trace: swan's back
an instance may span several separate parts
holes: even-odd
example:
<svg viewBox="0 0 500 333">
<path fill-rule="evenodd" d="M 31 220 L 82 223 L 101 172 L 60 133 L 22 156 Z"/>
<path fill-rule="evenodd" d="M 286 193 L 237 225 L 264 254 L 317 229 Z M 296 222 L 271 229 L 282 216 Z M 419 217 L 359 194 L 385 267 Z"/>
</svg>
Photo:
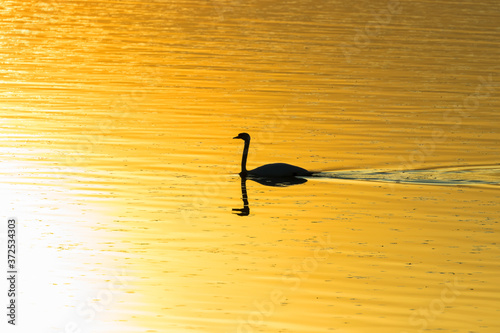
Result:
<svg viewBox="0 0 500 333">
<path fill-rule="evenodd" d="M 274 164 L 269 164 L 261 166 L 252 170 L 248 171 L 248 174 L 251 175 L 263 177 L 286 177 L 303 176 L 307 176 L 313 174 L 305 169 L 292 165 L 284 163 L 272 163 Z"/>
</svg>

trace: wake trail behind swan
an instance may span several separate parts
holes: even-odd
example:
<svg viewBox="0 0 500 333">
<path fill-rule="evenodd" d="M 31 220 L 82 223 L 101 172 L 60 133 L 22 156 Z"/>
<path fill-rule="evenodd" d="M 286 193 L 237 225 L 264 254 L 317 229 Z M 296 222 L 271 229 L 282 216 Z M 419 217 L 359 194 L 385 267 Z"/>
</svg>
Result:
<svg viewBox="0 0 500 333">
<path fill-rule="evenodd" d="M 455 166 L 428 168 L 424 169 L 402 170 L 367 169 L 363 170 L 348 170 L 322 171 L 314 174 L 314 178 L 322 178 L 343 179 L 364 181 L 387 182 L 414 184 L 437 185 L 465 185 L 469 186 L 480 185 L 500 185 L 500 164 L 492 165 Z"/>
</svg>

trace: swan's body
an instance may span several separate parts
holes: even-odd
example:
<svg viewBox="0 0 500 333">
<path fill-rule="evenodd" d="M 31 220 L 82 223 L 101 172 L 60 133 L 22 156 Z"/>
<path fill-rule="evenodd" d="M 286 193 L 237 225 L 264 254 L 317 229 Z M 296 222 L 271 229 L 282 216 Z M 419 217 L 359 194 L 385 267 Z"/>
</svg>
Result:
<svg viewBox="0 0 500 333">
<path fill-rule="evenodd" d="M 241 133 L 233 139 L 243 139 L 245 143 L 243 152 L 242 156 L 241 169 L 240 175 L 245 178 L 247 175 L 261 177 L 273 177 L 271 178 L 280 177 L 308 176 L 312 174 L 312 172 L 300 167 L 284 163 L 279 163 L 267 164 L 254 169 L 248 171 L 246 168 L 246 164 L 250 142 L 250 135 L 246 133 Z"/>
<path fill-rule="evenodd" d="M 300 167 L 284 163 L 275 163 L 271 164 L 267 164 L 246 172 L 249 174 L 257 176 L 268 177 L 286 177 L 303 176 L 312 175 L 309 171 Z"/>
</svg>

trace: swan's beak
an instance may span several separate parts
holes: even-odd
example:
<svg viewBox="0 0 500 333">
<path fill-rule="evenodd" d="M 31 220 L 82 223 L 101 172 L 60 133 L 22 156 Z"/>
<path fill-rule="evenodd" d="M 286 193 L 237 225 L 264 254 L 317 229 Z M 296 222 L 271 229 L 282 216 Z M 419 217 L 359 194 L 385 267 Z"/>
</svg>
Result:
<svg viewBox="0 0 500 333">
<path fill-rule="evenodd" d="M 233 139 L 239 139 L 241 137 L 239 136 L 235 136 L 237 137 L 233 137 Z"/>
</svg>

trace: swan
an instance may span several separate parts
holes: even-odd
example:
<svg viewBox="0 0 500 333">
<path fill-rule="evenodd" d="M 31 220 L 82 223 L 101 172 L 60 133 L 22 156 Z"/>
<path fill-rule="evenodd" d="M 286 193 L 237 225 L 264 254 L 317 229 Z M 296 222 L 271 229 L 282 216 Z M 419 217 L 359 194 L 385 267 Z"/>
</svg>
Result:
<svg viewBox="0 0 500 333">
<path fill-rule="evenodd" d="M 248 175 L 260 177 L 284 177 L 305 176 L 312 175 L 312 172 L 309 171 L 300 167 L 284 163 L 279 163 L 267 164 L 259 167 L 252 170 L 247 171 L 246 166 L 247 157 L 249 149 L 251 139 L 249 133 L 240 133 L 232 139 L 240 139 L 244 140 L 244 147 L 242 157 L 240 177 L 245 177 Z"/>
</svg>

